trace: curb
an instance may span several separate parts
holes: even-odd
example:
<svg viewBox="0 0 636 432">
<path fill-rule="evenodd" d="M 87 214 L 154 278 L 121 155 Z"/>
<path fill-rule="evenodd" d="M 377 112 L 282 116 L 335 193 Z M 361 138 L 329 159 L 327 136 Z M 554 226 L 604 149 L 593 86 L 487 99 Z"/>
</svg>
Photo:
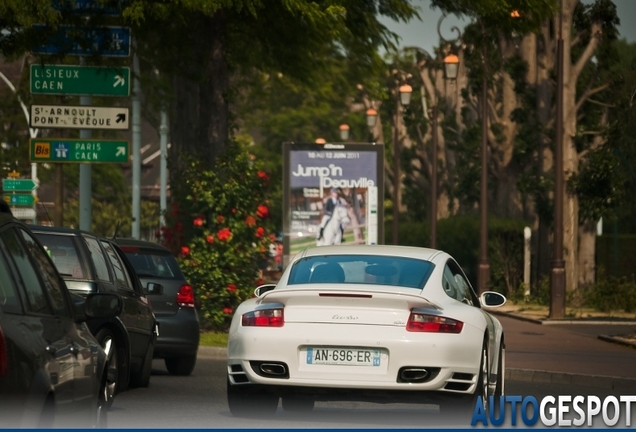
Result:
<svg viewBox="0 0 636 432">
<path fill-rule="evenodd" d="M 631 392 L 636 391 L 636 379 L 605 376 L 574 374 L 558 372 L 543 371 L 522 369 L 507 368 L 505 376 L 508 379 L 526 382 L 545 383 L 562 384 L 589 387 L 626 392 Z"/>
<path fill-rule="evenodd" d="M 491 314 L 504 316 L 541 325 L 636 325 L 636 321 L 630 320 L 619 321 L 611 320 L 603 320 L 563 319 L 556 320 L 550 319 L 536 319 L 510 312 L 498 311 L 489 311 Z"/>
<path fill-rule="evenodd" d="M 636 343 L 624 340 L 623 339 L 607 335 L 600 335 L 599 334 L 598 339 L 605 341 L 622 345 L 627 346 L 632 348 L 636 348 Z"/>
<path fill-rule="evenodd" d="M 624 378 L 605 376 L 587 375 L 524 369 L 506 368 L 505 378 L 513 380 L 525 382 L 546 383 L 564 384 L 589 387 L 612 390 L 636 392 L 636 379 Z M 227 349 L 222 347 L 215 347 L 199 346 L 198 358 L 209 359 L 225 359 L 227 356 Z"/>
</svg>

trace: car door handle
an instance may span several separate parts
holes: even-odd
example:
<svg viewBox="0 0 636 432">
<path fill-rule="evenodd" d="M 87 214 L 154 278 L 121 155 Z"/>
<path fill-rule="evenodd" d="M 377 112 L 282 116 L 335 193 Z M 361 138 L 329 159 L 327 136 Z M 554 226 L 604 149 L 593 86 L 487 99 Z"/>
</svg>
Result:
<svg viewBox="0 0 636 432">
<path fill-rule="evenodd" d="M 48 354 L 53 355 L 57 352 L 57 348 L 56 347 L 52 345 L 47 345 L 45 349 Z"/>
</svg>

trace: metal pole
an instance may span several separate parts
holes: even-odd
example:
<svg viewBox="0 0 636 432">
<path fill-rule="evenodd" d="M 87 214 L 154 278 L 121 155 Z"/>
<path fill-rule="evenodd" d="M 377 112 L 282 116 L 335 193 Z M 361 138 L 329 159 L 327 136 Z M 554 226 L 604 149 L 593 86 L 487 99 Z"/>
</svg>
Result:
<svg viewBox="0 0 636 432">
<path fill-rule="evenodd" d="M 87 231 L 91 231 L 92 227 L 92 205 L 91 201 L 92 197 L 92 166 L 89 164 L 80 164 L 79 185 L 79 229 Z M 92 95 L 82 95 L 80 98 L 80 105 L 84 106 L 88 106 L 92 105 Z M 88 139 L 92 138 L 92 131 L 83 129 L 80 132 L 80 139 Z M 84 65 L 85 61 L 82 56 L 80 59 L 80 64 Z"/>
<path fill-rule="evenodd" d="M 134 79 L 133 84 L 132 107 L 132 238 L 139 239 L 140 235 L 141 193 L 141 125 L 140 116 L 141 112 L 140 101 L 140 94 L 141 92 L 139 78 L 139 74 L 140 70 L 138 56 L 135 54 L 133 58 L 133 71 Z"/>
<path fill-rule="evenodd" d="M 400 159 L 399 136 L 400 101 L 399 93 L 396 86 L 396 107 L 394 133 L 394 180 L 393 203 L 393 217 L 392 228 L 393 244 L 396 245 L 399 243 L 398 234 L 399 214 L 400 176 Z"/>
<path fill-rule="evenodd" d="M 167 153 L 168 131 L 169 131 L 168 124 L 168 118 L 166 110 L 162 109 L 161 114 L 160 137 L 160 150 L 161 154 L 160 159 L 160 227 L 165 226 L 165 215 L 167 207 L 167 159 L 168 155 Z"/>
<path fill-rule="evenodd" d="M 563 257 L 563 214 L 564 184 L 563 161 L 563 131 L 564 115 L 563 111 L 564 69 L 564 58 L 562 32 L 562 2 L 559 13 L 559 37 L 557 43 L 557 80 L 556 115 L 555 164 L 554 216 L 554 233 L 552 267 L 550 280 L 551 290 L 550 310 L 549 317 L 553 319 L 563 319 L 565 315 L 565 263 Z"/>
<path fill-rule="evenodd" d="M 487 100 L 488 94 L 486 69 L 485 66 L 486 59 L 484 55 L 484 74 L 482 84 L 481 112 L 482 118 L 481 157 L 480 211 L 480 248 L 478 278 L 478 289 L 480 294 L 488 290 L 490 275 L 490 266 L 488 258 L 488 242 L 487 201 L 488 137 Z"/>
<path fill-rule="evenodd" d="M 431 201 L 430 208 L 431 206 L 430 235 L 430 246 L 432 249 L 436 249 L 437 213 L 437 162 L 438 140 L 438 113 L 437 96 L 433 107 L 432 120 L 432 144 L 431 167 L 431 198 L 430 196 Z"/>
</svg>

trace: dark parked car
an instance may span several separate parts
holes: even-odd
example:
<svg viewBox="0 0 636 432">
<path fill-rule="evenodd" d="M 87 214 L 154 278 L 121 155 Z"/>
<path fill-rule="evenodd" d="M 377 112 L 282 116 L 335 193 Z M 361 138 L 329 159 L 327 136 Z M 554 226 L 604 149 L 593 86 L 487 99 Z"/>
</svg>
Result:
<svg viewBox="0 0 636 432">
<path fill-rule="evenodd" d="M 154 354 L 155 358 L 164 358 L 166 367 L 172 375 L 190 375 L 195 367 L 199 341 L 199 323 L 195 305 L 195 293 L 193 288 L 185 279 L 176 260 L 167 248 L 152 242 L 128 239 L 115 239 L 126 254 L 145 288 L 152 305 L 160 330 Z"/>
<path fill-rule="evenodd" d="M 123 298 L 123 309 L 120 315 L 112 319 L 98 320 L 88 320 L 87 325 L 110 359 L 108 378 L 108 405 L 112 404 L 113 398 L 118 392 L 123 391 L 130 385 L 138 387 L 148 387 L 157 332 L 156 320 L 149 301 L 133 268 L 125 255 L 113 241 L 93 234 L 75 229 L 38 226 L 30 227 L 46 249 L 71 292 L 81 295 L 99 292 L 117 293 Z"/>
<path fill-rule="evenodd" d="M 118 294 L 90 294 L 84 297 L 73 297 L 41 245 L 26 226 L 7 214 L 0 213 L 0 428 L 29 427 L 106 427 L 107 406 L 106 383 L 108 361 L 106 354 L 84 323 L 88 319 L 108 319 L 118 315 L 122 308 L 122 300 Z"/>
</svg>

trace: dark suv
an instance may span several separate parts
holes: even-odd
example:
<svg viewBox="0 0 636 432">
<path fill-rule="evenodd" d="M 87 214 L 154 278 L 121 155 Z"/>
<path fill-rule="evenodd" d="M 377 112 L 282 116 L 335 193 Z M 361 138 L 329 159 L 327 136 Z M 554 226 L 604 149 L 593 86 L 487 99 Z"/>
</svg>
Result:
<svg viewBox="0 0 636 432">
<path fill-rule="evenodd" d="M 155 349 L 155 358 L 164 358 L 166 367 L 172 375 L 190 375 L 195 367 L 199 341 L 199 323 L 195 305 L 195 293 L 193 288 L 186 280 L 175 258 L 167 248 L 153 242 L 127 239 L 115 239 L 130 261 L 147 292 L 159 325 L 160 331 Z"/>
<path fill-rule="evenodd" d="M 109 407 L 116 393 L 124 390 L 129 386 L 146 387 L 149 383 L 157 331 L 156 319 L 139 280 L 126 256 L 112 240 L 100 237 L 88 232 L 72 229 L 55 227 L 31 226 L 32 230 L 44 246 L 67 285 L 70 291 L 82 295 L 100 292 L 118 293 L 123 299 L 123 309 L 120 315 L 112 319 L 102 320 L 88 320 L 87 325 L 110 359 L 108 378 Z"/>
<path fill-rule="evenodd" d="M 41 245 L 26 226 L 7 214 L 0 213 L 0 428 L 71 427 L 106 427 L 107 405 L 106 393 L 108 360 L 103 350 L 83 323 L 89 319 L 109 319 L 120 313 L 122 306 L 121 298 L 115 294 L 91 294 L 78 298 L 70 293 Z"/>
</svg>

